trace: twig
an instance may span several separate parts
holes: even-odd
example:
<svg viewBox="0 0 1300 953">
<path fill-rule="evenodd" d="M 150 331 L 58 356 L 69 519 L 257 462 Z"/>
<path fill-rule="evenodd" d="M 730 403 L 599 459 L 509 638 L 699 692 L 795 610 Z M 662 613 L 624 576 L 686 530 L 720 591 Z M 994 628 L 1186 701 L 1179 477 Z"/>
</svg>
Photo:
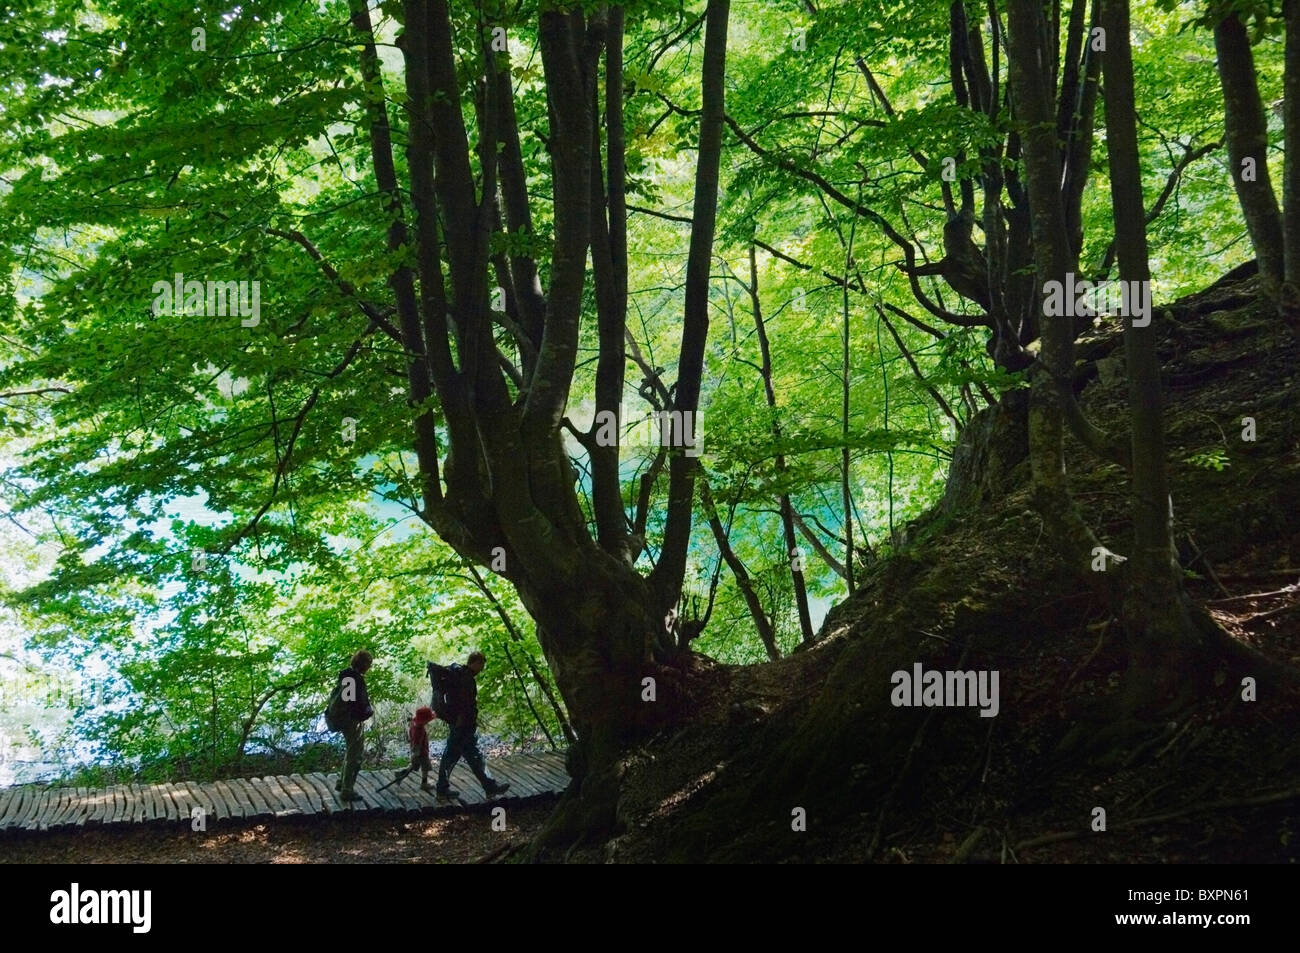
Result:
<svg viewBox="0 0 1300 953">
<path fill-rule="evenodd" d="M 1266 592 L 1245 594 L 1221 599 L 1207 600 L 1206 605 L 1219 605 L 1227 603 L 1252 599 L 1261 599 L 1291 593 L 1297 591 L 1300 587 L 1294 584 L 1278 590 Z"/>
<path fill-rule="evenodd" d="M 1294 603 L 1275 609 L 1250 616 L 1244 620 L 1242 624 L 1246 626 L 1252 626 L 1267 619 L 1274 618 L 1300 611 L 1300 603 Z"/>
</svg>

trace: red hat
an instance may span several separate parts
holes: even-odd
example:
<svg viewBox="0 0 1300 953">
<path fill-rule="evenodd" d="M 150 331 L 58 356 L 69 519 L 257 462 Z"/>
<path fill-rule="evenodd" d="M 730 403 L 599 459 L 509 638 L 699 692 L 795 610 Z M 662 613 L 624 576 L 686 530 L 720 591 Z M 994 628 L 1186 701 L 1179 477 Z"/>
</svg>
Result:
<svg viewBox="0 0 1300 953">
<path fill-rule="evenodd" d="M 431 708 L 426 706 L 417 709 L 414 720 L 418 724 L 423 724 L 434 720 L 435 715 Z"/>
</svg>

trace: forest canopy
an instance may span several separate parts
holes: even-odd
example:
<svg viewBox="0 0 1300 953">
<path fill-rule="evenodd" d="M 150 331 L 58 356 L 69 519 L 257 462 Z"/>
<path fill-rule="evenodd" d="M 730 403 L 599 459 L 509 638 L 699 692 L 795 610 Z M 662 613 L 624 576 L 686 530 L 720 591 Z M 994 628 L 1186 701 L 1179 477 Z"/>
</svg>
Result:
<svg viewBox="0 0 1300 953">
<path fill-rule="evenodd" d="M 6 717 L 25 726 L 45 693 L 73 717 L 34 740 L 69 759 L 220 775 L 254 752 L 294 751 L 315 737 L 333 675 L 359 646 L 376 653 L 372 690 L 392 737 L 424 691 L 424 661 L 487 652 L 484 705 L 489 730 L 511 743 L 582 745 L 593 765 L 657 721 L 639 704 L 644 676 L 658 677 L 672 714 L 690 709 L 689 653 L 732 664 L 774 660 L 816 642 L 825 612 L 908 540 L 909 524 L 941 498 L 959 436 L 983 409 L 1024 388 L 1109 458 L 1125 440 L 1091 430 L 1052 395 L 1074 339 L 1090 326 L 1040 309 L 1046 279 L 1146 281 L 1156 309 L 1253 260 L 1284 307 L 1299 280 L 1293 114 L 1283 115 L 1283 82 L 1297 83 L 1294 4 L 1176 2 L 839 2 L 570 4 L 448 0 L 281 2 L 17 0 L 0 20 L 0 456 L 4 505 Z M 1135 246 L 1115 203 L 1136 209 L 1146 277 L 1129 268 Z M 1131 104 L 1111 63 L 1122 34 Z"/>
</svg>

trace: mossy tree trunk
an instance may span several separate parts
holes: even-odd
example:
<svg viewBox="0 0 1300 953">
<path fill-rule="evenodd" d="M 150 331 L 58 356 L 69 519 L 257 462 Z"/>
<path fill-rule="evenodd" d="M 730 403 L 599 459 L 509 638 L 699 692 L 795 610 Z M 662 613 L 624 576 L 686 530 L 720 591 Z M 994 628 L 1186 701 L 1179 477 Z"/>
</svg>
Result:
<svg viewBox="0 0 1300 953">
<path fill-rule="evenodd" d="M 1227 12 L 1214 27 L 1217 66 L 1224 98 L 1225 132 L 1230 171 L 1263 279 L 1274 294 L 1283 277 L 1283 246 L 1282 219 L 1271 183 L 1267 160 L 1268 138 L 1266 117 L 1258 85 L 1247 27 L 1236 12 Z"/>
<path fill-rule="evenodd" d="M 1155 344 L 1156 326 L 1148 317 L 1146 326 L 1136 326 L 1132 316 L 1124 317 L 1124 345 L 1127 364 L 1132 447 L 1133 549 L 1127 565 L 1127 587 L 1122 611 L 1130 639 L 1129 705 L 1134 709 L 1144 703 L 1163 704 L 1173 701 L 1188 653 L 1204 649 L 1189 616 L 1173 534 L 1172 508 L 1167 471 L 1160 376 Z M 1129 287 L 1151 281 L 1138 148 L 1128 0 L 1102 0 L 1102 21 L 1109 41 L 1104 66 L 1107 144 L 1116 245 L 1120 278 Z"/>
</svg>

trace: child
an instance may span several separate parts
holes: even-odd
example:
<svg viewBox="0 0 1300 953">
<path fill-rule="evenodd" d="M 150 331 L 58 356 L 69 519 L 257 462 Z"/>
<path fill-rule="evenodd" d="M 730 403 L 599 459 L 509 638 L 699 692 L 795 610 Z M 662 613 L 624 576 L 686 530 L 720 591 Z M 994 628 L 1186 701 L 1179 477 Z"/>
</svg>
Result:
<svg viewBox="0 0 1300 953">
<path fill-rule="evenodd" d="M 429 791 L 428 777 L 431 767 L 429 755 L 429 740 L 426 726 L 435 718 L 434 712 L 428 707 L 420 707 L 416 712 L 410 723 L 408 735 L 411 754 L 411 764 L 407 772 L 413 771 L 418 766 L 421 770 L 421 790 Z"/>
</svg>

